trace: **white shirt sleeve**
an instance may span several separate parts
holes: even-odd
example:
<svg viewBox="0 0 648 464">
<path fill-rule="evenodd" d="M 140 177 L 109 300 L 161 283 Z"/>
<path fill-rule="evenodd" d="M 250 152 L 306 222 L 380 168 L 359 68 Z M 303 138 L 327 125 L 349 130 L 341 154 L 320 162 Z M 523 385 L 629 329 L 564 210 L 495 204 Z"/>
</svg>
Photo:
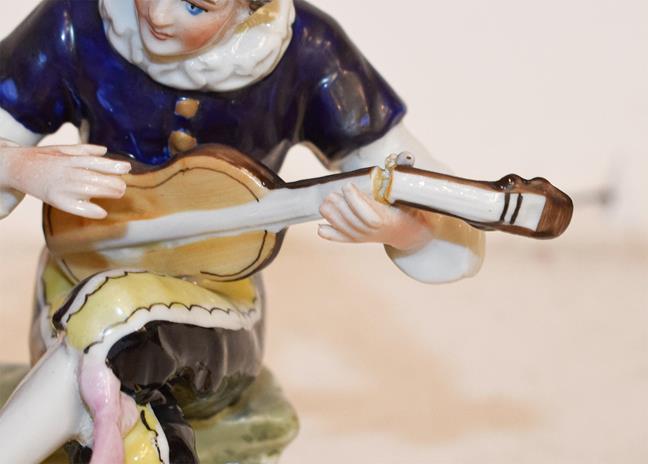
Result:
<svg viewBox="0 0 648 464">
<path fill-rule="evenodd" d="M 417 250 L 406 252 L 386 246 L 387 254 L 397 267 L 410 277 L 425 283 L 446 283 L 475 275 L 479 270 L 483 261 L 484 249 L 484 234 L 465 223 L 456 219 L 432 220 L 433 217 L 440 218 L 438 214 L 429 213 L 430 223 L 435 231 L 435 238 Z M 432 158 L 427 149 L 400 123 L 382 138 L 371 144 L 358 149 L 342 160 L 337 167 L 344 172 L 371 166 L 383 166 L 387 155 L 408 151 L 415 155 L 417 168 L 431 170 L 448 174 L 448 168 Z"/>
<path fill-rule="evenodd" d="M 34 146 L 44 137 L 40 134 L 33 133 L 16 120 L 4 109 L 0 108 L 0 139 L 23 146 Z M 18 205 L 24 197 L 23 193 L 9 187 L 0 185 L 0 220 L 9 215 Z M 0 169 L 3 169 L 2 164 L 0 162 Z"/>
</svg>

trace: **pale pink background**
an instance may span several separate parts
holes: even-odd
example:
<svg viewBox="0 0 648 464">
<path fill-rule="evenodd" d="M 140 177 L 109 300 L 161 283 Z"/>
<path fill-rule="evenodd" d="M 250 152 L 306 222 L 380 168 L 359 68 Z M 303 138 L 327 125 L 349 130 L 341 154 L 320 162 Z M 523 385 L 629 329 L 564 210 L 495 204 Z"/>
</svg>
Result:
<svg viewBox="0 0 648 464">
<path fill-rule="evenodd" d="M 267 360 L 302 415 L 303 431 L 282 462 L 288 464 L 345 462 L 506 464 L 641 463 L 648 461 L 648 255 L 646 194 L 642 185 L 648 170 L 648 67 L 646 58 L 648 3 L 642 0 L 552 0 L 537 3 L 525 0 L 362 2 L 322 0 L 316 3 L 338 17 L 358 44 L 410 104 L 409 126 L 441 159 L 463 176 L 493 179 L 512 171 L 525 176 L 544 175 L 577 197 L 577 212 L 572 229 L 559 241 L 542 243 L 492 234 L 485 267 L 476 279 L 441 287 L 423 286 L 400 275 L 377 246 L 341 246 L 317 240 L 314 224 L 293 228 L 282 253 L 266 274 L 270 304 Z M 0 225 L 0 360 L 25 361 L 33 274 L 40 245 L 39 205 L 29 200 Z M 283 173 L 290 180 L 324 173 L 304 149 L 294 151 Z M 38 2 L 26 0 L 6 6 L 0 21 L 3 36 Z M 587 200 L 589 193 L 610 188 L 617 194 L 615 203 L 605 209 Z M 57 136 L 58 140 L 75 140 L 69 128 Z"/>
</svg>

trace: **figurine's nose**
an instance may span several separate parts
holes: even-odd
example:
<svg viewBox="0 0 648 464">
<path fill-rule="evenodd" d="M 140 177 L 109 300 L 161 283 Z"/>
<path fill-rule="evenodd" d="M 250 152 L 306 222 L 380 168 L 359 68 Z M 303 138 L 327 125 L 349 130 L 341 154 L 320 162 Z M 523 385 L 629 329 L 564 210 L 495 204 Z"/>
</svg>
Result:
<svg viewBox="0 0 648 464">
<path fill-rule="evenodd" d="M 149 2 L 149 8 L 148 15 L 152 26 L 157 29 L 162 29 L 170 26 L 173 24 L 172 15 L 172 0 L 162 0 L 158 1 Z"/>
</svg>

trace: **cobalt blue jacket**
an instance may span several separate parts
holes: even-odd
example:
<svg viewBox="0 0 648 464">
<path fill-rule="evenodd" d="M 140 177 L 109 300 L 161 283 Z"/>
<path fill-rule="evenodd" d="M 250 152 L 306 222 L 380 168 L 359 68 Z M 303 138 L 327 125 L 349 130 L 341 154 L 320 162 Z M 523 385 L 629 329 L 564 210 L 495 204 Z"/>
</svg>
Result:
<svg viewBox="0 0 648 464">
<path fill-rule="evenodd" d="M 0 106 L 31 131 L 42 134 L 51 134 L 67 121 L 79 127 L 84 120 L 89 124 L 89 142 L 107 146 L 111 152 L 130 156 L 147 164 L 163 164 L 175 153 L 168 142 L 173 131 L 181 131 L 201 143 L 218 143 L 231 146 L 262 162 L 275 171 L 279 169 L 289 148 L 300 142 L 311 142 L 331 161 L 342 158 L 354 149 L 372 142 L 381 137 L 403 117 L 406 108 L 389 86 L 360 53 L 333 19 L 307 3 L 297 0 L 293 39 L 276 69 L 263 80 L 237 91 L 221 93 L 178 90 L 155 82 L 143 71 L 129 62 L 113 49 L 106 36 L 96 0 L 44 0 L 34 12 L 9 36 L 0 43 Z M 191 119 L 176 114 L 176 102 L 187 97 L 200 102 L 198 113 Z"/>
</svg>

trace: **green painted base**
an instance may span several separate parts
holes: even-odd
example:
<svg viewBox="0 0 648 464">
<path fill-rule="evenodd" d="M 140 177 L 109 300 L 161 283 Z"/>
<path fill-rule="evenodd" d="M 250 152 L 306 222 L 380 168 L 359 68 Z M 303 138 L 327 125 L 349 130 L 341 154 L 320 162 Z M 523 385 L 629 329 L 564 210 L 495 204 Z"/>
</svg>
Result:
<svg viewBox="0 0 648 464">
<path fill-rule="evenodd" d="M 271 464 L 277 462 L 282 451 L 296 437 L 299 426 L 295 411 L 285 398 L 270 372 L 265 369 L 256 381 L 244 394 L 239 402 L 208 421 L 193 423 L 196 434 L 196 441 L 201 464 Z M 26 375 L 28 368 L 24 366 L 0 366 L 0 404 L 4 404 L 21 379 Z M 60 451 L 49 458 L 44 464 L 64 464 L 68 462 L 64 452 Z"/>
</svg>

